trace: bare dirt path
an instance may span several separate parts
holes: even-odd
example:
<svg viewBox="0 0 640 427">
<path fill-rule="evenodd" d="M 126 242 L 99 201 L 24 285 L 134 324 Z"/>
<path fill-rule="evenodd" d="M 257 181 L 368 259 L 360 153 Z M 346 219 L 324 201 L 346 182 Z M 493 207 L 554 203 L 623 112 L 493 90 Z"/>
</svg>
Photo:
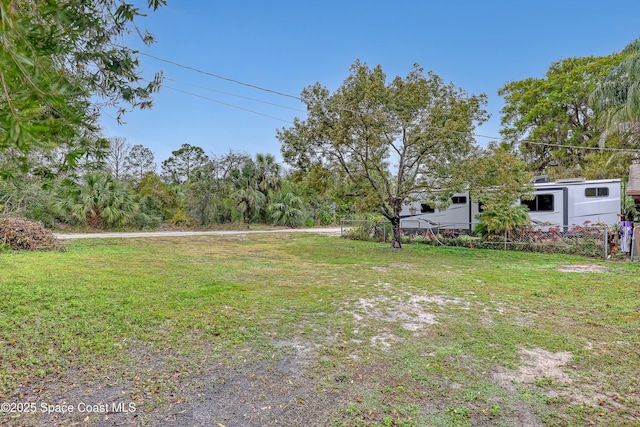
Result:
<svg viewBox="0 0 640 427">
<path fill-rule="evenodd" d="M 270 233 L 297 233 L 302 232 L 340 235 L 341 231 L 341 227 L 328 227 L 324 228 L 299 228 L 255 230 L 231 230 L 197 231 L 167 231 L 145 232 L 116 232 L 94 233 L 78 233 L 72 234 L 56 233 L 55 237 L 59 239 L 64 239 L 68 240 L 75 239 L 116 238 L 134 238 L 157 237 L 177 237 L 207 235 L 228 235 L 247 234 Z"/>
</svg>

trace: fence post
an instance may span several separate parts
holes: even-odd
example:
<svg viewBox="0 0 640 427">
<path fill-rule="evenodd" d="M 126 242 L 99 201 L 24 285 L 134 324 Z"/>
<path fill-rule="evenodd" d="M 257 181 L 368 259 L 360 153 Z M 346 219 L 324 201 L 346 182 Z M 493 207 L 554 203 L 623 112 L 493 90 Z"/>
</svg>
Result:
<svg viewBox="0 0 640 427">
<path fill-rule="evenodd" d="M 384 220 L 382 220 L 383 236 L 383 243 L 385 243 L 387 242 L 386 237 L 386 219 Z"/>
<path fill-rule="evenodd" d="M 608 256 L 608 228 L 603 227 L 602 229 L 603 231 L 603 243 L 604 259 L 606 260 Z"/>
</svg>

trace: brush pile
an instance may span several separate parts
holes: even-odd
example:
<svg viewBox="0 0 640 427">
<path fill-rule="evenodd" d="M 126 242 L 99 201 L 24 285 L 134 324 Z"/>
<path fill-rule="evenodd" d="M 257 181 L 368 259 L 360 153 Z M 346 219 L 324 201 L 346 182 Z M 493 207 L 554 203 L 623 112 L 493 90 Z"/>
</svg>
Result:
<svg viewBox="0 0 640 427">
<path fill-rule="evenodd" d="M 41 223 L 15 217 L 8 217 L 6 218 L 0 218 L 0 248 L 16 250 L 61 250 L 62 247 L 55 237 L 52 232 L 48 231 Z"/>
</svg>

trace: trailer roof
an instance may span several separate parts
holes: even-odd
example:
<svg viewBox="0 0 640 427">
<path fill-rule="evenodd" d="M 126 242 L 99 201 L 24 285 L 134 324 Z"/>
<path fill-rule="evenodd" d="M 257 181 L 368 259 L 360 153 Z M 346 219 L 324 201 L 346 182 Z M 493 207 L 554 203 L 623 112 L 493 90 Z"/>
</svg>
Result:
<svg viewBox="0 0 640 427">
<path fill-rule="evenodd" d="M 610 179 L 588 180 L 580 178 L 573 178 L 571 179 L 562 179 L 555 181 L 543 183 L 535 183 L 534 186 L 536 188 L 567 186 L 592 185 L 605 184 L 620 184 L 622 179 Z"/>
</svg>

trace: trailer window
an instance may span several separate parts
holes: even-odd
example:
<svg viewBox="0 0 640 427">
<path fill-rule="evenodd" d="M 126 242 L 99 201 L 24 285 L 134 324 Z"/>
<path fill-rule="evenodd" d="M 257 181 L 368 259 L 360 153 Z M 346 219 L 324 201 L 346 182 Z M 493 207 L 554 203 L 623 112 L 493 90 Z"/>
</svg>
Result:
<svg viewBox="0 0 640 427">
<path fill-rule="evenodd" d="M 452 204 L 466 204 L 467 202 L 467 197 L 465 196 L 453 196 L 452 199 Z"/>
<path fill-rule="evenodd" d="M 553 194 L 539 194 L 541 195 L 536 195 L 534 199 L 522 201 L 521 204 L 526 205 L 530 211 L 534 212 L 537 211 L 554 211 L 554 198 Z"/>
<path fill-rule="evenodd" d="M 421 206 L 421 213 L 433 213 L 435 212 L 435 208 L 428 204 L 424 203 L 422 203 Z"/>
<path fill-rule="evenodd" d="M 607 187 L 593 187 L 591 188 L 586 188 L 585 191 L 585 196 L 588 197 L 608 197 L 609 195 L 609 188 Z"/>
</svg>

